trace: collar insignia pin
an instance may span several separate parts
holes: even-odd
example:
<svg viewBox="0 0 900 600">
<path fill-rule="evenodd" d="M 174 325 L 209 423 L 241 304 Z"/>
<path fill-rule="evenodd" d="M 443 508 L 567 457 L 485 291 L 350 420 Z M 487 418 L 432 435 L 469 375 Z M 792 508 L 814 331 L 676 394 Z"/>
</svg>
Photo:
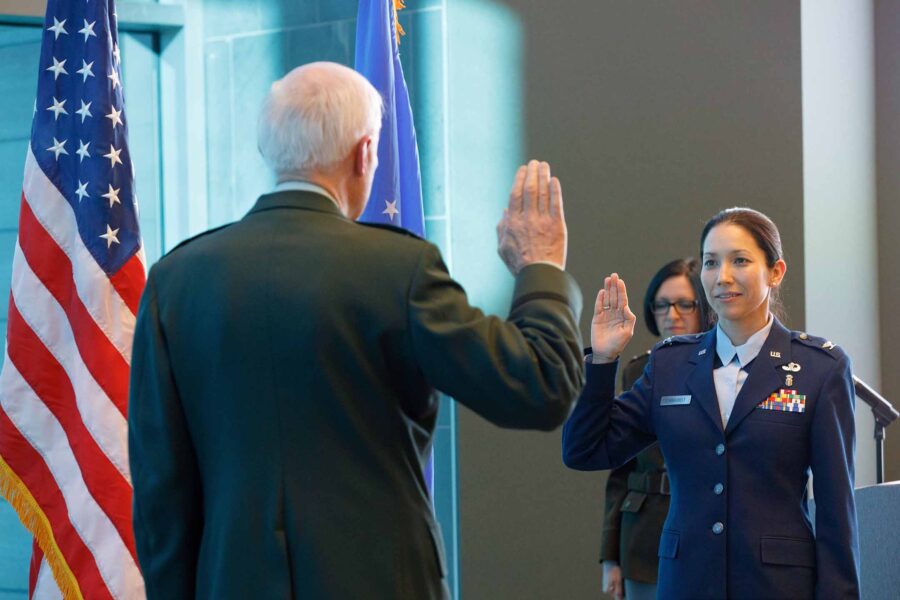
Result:
<svg viewBox="0 0 900 600">
<path fill-rule="evenodd" d="M 702 355 L 706 354 L 707 350 L 708 349 L 703 349 L 698 352 L 698 356 L 702 356 Z"/>
<path fill-rule="evenodd" d="M 795 373 L 800 371 L 802 367 L 798 364 L 794 362 L 791 362 L 787 364 L 782 366 L 782 369 L 786 371 L 793 372 Z"/>
<path fill-rule="evenodd" d="M 770 351 L 770 357 L 775 358 L 781 358 L 781 353 L 777 351 Z"/>
</svg>

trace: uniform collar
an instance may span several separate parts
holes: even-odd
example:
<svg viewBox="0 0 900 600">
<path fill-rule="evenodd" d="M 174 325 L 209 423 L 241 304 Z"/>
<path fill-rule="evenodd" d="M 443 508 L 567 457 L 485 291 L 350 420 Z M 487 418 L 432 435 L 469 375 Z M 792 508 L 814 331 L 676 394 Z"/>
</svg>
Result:
<svg viewBox="0 0 900 600">
<path fill-rule="evenodd" d="M 296 209 L 327 213 L 346 218 L 332 199 L 326 195 L 312 190 L 289 189 L 282 191 L 278 191 L 261 196 L 248 214 L 280 208 Z"/>
<path fill-rule="evenodd" d="M 302 191 L 313 192 L 328 198 L 338 206 L 338 203 L 334 196 L 323 187 L 308 181 L 296 180 L 290 180 L 278 183 L 273 191 L 275 193 L 285 191 Z"/>
<path fill-rule="evenodd" d="M 760 331 L 763 343 L 753 356 L 760 359 L 753 361 L 746 381 L 735 401 L 735 405 L 727 424 L 726 434 L 733 430 L 755 407 L 759 400 L 778 388 L 783 380 L 785 372 L 781 367 L 791 361 L 791 334 L 776 318 L 772 317 L 770 323 Z M 713 328 L 698 337 L 699 344 L 691 352 L 687 361 L 694 366 L 687 369 L 686 384 L 715 427 L 722 429 L 722 423 L 713 379 L 714 357 L 717 353 L 717 328 Z M 752 360 L 748 354 L 747 359 Z"/>
<path fill-rule="evenodd" d="M 743 368 L 757 357 L 767 338 L 774 323 L 774 318 L 770 314 L 766 325 L 749 337 L 745 343 L 739 346 L 734 346 L 732 342 L 722 329 L 720 325 L 716 325 L 716 352 L 723 366 L 731 364 L 736 354 L 741 368 Z"/>
</svg>

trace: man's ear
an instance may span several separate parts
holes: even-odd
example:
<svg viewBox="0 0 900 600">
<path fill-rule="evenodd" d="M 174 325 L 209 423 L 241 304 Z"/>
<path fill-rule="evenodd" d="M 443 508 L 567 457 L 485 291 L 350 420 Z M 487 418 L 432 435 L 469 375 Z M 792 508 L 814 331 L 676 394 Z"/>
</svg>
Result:
<svg viewBox="0 0 900 600">
<path fill-rule="evenodd" d="M 370 170 L 374 168 L 374 162 L 372 159 L 373 154 L 377 152 L 377 149 L 373 148 L 375 141 L 371 135 L 364 135 L 357 143 L 354 148 L 354 174 L 358 176 L 365 176 Z"/>
</svg>

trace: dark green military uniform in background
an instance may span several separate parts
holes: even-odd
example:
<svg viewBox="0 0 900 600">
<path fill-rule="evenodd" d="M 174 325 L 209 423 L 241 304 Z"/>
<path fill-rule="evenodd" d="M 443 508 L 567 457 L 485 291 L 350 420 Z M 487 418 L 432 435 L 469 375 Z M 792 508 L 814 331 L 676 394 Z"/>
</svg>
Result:
<svg viewBox="0 0 900 600">
<path fill-rule="evenodd" d="M 603 532 L 601 540 L 600 561 L 614 561 L 619 563 L 624 578 L 643 583 L 656 584 L 659 564 L 658 555 L 659 542 L 670 501 L 668 481 L 663 456 L 658 444 L 653 444 L 622 466 L 610 472 L 606 490 Z M 624 369 L 622 377 L 622 389 L 629 390 L 641 375 L 650 356 L 648 352 L 632 359 Z"/>
<path fill-rule="evenodd" d="M 355 223 L 344 217 L 330 199 L 314 193 L 291 191 L 263 196 L 241 222 L 199 236 L 165 256 L 151 270 L 138 315 L 134 343 L 129 420 L 130 457 L 134 489 L 136 544 L 149 598 L 200 598 L 425 599 L 446 597 L 444 551 L 422 470 L 430 454 L 438 409 L 437 388 L 499 426 L 552 430 L 565 420 L 584 382 L 578 321 L 582 297 L 572 277 L 551 265 L 528 265 L 517 276 L 508 320 L 487 316 L 469 305 L 463 289 L 449 276 L 436 247 L 413 236 Z"/>
</svg>

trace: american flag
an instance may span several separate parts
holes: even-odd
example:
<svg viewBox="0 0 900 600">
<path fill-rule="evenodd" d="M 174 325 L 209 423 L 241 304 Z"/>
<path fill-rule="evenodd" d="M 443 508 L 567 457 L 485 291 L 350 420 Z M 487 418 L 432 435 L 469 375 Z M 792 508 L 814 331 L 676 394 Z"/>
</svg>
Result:
<svg viewBox="0 0 900 600">
<path fill-rule="evenodd" d="M 131 485 L 128 460 L 126 421 L 131 344 L 138 303 L 146 277 L 137 216 L 133 170 L 127 145 L 116 16 L 113 0 L 48 0 L 31 137 L 26 157 L 17 246 L 14 252 L 6 350 L 0 381 L 0 489 L 33 535 L 44 556 L 35 596 L 78 598 L 143 598 L 144 586 L 137 562 L 131 519 Z"/>
</svg>

